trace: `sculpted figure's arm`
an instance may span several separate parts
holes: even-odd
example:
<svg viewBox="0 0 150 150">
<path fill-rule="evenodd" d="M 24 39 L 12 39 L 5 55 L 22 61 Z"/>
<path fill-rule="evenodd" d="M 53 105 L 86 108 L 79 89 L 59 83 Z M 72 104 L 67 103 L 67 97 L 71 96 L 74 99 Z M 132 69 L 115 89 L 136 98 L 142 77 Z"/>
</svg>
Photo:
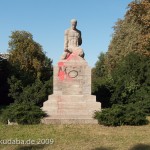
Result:
<svg viewBox="0 0 150 150">
<path fill-rule="evenodd" d="M 79 37 L 78 41 L 79 47 L 82 43 L 82 40 L 81 31 L 79 31 Z"/>
<path fill-rule="evenodd" d="M 68 31 L 66 29 L 65 33 L 64 42 L 64 51 L 66 52 L 68 49 Z"/>
</svg>

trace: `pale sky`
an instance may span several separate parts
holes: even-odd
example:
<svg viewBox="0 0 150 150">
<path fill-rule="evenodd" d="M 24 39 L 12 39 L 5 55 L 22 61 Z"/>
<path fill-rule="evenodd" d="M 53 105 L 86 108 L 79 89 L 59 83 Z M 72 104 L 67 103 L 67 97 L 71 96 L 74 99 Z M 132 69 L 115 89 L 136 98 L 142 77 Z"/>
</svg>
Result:
<svg viewBox="0 0 150 150">
<path fill-rule="evenodd" d="M 32 34 L 35 41 L 42 45 L 43 49 L 46 53 L 47 56 L 53 60 L 53 66 L 58 62 L 60 57 L 63 52 L 64 44 L 64 31 L 70 27 L 70 21 L 73 17 L 78 20 L 78 25 L 77 27 L 82 33 L 83 44 L 81 46 L 85 53 L 85 59 L 92 68 L 94 66 L 97 60 L 98 55 L 102 52 L 106 52 L 112 37 L 113 31 L 113 27 L 115 23 L 119 18 L 123 18 L 127 10 L 128 4 L 133 0 L 0 0 L 0 53 L 5 53 L 8 49 L 8 45 L 9 37 L 12 31 L 19 30 L 24 30 L 29 32 Z"/>
</svg>

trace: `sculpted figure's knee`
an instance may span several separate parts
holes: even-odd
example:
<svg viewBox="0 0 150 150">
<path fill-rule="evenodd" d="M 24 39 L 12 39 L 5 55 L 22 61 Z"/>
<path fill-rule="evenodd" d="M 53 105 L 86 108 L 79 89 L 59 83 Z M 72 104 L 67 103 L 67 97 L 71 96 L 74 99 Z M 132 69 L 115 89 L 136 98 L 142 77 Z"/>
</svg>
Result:
<svg viewBox="0 0 150 150">
<path fill-rule="evenodd" d="M 61 57 L 61 61 L 62 60 L 66 59 L 67 55 L 67 52 L 64 52 Z"/>
</svg>

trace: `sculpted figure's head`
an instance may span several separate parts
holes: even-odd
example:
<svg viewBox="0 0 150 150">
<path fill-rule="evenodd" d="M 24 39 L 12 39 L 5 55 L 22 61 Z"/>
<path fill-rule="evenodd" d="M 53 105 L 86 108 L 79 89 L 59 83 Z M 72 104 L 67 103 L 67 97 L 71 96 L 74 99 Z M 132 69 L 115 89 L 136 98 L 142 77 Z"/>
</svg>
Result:
<svg viewBox="0 0 150 150">
<path fill-rule="evenodd" d="M 76 28 L 77 24 L 77 20 L 76 19 L 72 19 L 71 22 L 71 27 L 74 31 Z"/>
</svg>

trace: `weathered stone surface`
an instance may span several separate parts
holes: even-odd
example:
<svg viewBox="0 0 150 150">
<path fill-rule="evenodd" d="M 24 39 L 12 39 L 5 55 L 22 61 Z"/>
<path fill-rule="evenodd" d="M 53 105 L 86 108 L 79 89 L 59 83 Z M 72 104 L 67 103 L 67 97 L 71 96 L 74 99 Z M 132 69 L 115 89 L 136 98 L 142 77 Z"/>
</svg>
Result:
<svg viewBox="0 0 150 150">
<path fill-rule="evenodd" d="M 58 66 L 54 67 L 54 94 L 61 93 L 62 91 L 62 95 L 80 95 L 91 94 L 91 69 L 87 64 L 85 60 L 78 56 L 72 56 L 73 55 L 69 56 L 72 57 L 70 60 L 64 60 L 58 63 Z M 59 65 L 60 64 L 62 65 Z"/>
<path fill-rule="evenodd" d="M 102 109 L 101 108 L 101 104 L 98 102 L 96 102 L 96 97 L 93 95 L 91 95 L 91 68 L 88 66 L 86 61 L 82 58 L 78 56 L 70 56 L 73 57 L 69 60 L 64 60 L 59 62 L 58 64 L 59 65 L 54 67 L 54 75 L 53 90 L 53 94 L 48 96 L 48 100 L 45 102 L 43 104 L 42 110 L 46 112 L 48 116 L 42 120 L 43 123 L 50 124 L 60 123 L 63 124 L 82 123 L 84 124 L 89 123 L 93 123 L 94 124 L 98 122 L 92 118 L 94 111 Z M 60 71 L 62 71 L 62 74 L 60 74 Z M 71 75 L 68 73 L 72 73 Z"/>
<path fill-rule="evenodd" d="M 64 52 L 62 56 L 61 55 L 61 60 L 67 59 L 68 57 L 71 53 L 75 53 L 76 55 L 81 57 L 84 58 L 84 53 L 81 47 L 80 46 L 82 43 L 81 31 L 76 28 L 77 24 L 77 20 L 76 19 L 72 19 L 71 22 L 71 27 L 69 29 L 65 30 L 64 46 Z"/>
<path fill-rule="evenodd" d="M 60 61 L 58 62 L 57 66 L 54 67 L 53 86 L 53 94 L 48 96 L 48 100 L 45 102 L 43 104 L 42 110 L 46 112 L 48 116 L 48 117 L 42 119 L 42 122 L 48 124 L 63 123 L 67 124 L 74 123 L 81 123 L 85 124 L 90 123 L 94 124 L 98 122 L 92 118 L 93 116 L 94 111 L 102 109 L 101 108 L 101 104 L 98 102 L 96 102 L 96 97 L 93 95 L 91 95 L 91 69 L 88 65 L 84 58 L 84 53 L 81 47 L 80 46 L 82 43 L 81 33 L 82 32 L 77 29 L 76 30 L 77 22 L 75 19 L 71 20 L 71 28 L 65 31 L 64 53 L 63 54 Z"/>
<path fill-rule="evenodd" d="M 98 124 L 97 120 L 91 119 L 92 118 L 86 119 L 85 117 L 81 118 L 79 117 L 75 118 L 69 117 L 72 119 L 69 119 L 61 118 L 62 119 L 58 118 L 60 119 L 54 118 L 46 118 L 42 119 L 42 121 L 41 122 L 45 124 Z"/>
<path fill-rule="evenodd" d="M 96 102 L 95 100 L 95 96 L 87 96 L 89 97 L 82 95 L 53 95 L 49 96 L 49 101 L 44 102 L 42 110 L 43 109 L 49 116 L 58 115 L 71 115 L 69 114 L 76 115 L 87 115 L 91 117 L 92 116 L 94 111 L 100 109 L 100 103 Z M 87 101 L 86 99 L 87 97 Z"/>
</svg>

